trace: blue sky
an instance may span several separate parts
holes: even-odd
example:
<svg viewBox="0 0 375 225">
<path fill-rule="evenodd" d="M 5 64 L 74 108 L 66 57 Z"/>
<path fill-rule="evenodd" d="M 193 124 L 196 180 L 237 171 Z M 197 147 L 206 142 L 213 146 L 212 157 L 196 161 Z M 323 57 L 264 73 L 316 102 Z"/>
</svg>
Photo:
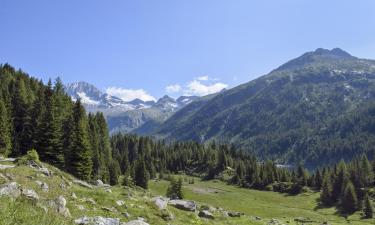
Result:
<svg viewBox="0 0 375 225">
<path fill-rule="evenodd" d="M 175 96 L 183 94 L 195 94 L 202 95 L 216 91 L 224 87 L 228 88 L 251 80 L 268 72 L 288 60 L 319 47 L 330 48 L 339 47 L 358 57 L 375 58 L 375 0 L 264 0 L 260 1 L 238 0 L 131 0 L 114 1 L 72 0 L 57 1 L 45 0 L 2 0 L 0 8 L 0 63 L 7 62 L 44 80 L 60 76 L 64 82 L 70 82 L 83 80 L 93 84 L 103 90 L 107 90 L 126 99 L 137 97 L 147 99 L 160 97 L 166 93 Z"/>
</svg>

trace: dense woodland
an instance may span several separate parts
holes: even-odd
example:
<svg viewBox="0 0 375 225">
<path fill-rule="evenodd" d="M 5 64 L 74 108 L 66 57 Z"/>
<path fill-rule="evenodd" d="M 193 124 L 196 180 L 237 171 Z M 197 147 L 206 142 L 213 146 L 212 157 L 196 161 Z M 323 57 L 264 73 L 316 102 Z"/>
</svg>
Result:
<svg viewBox="0 0 375 225">
<path fill-rule="evenodd" d="M 207 144 L 201 144 L 194 142 L 167 142 L 146 137 L 118 134 L 110 137 L 105 119 L 102 113 L 87 114 L 79 100 L 75 102 L 66 94 L 61 80 L 57 79 L 53 84 L 50 80 L 46 86 L 40 81 L 29 76 L 23 72 L 5 64 L 0 67 L 0 155 L 19 157 L 33 148 L 37 151 L 42 161 L 47 162 L 69 172 L 79 178 L 87 181 L 100 179 L 113 185 L 118 184 L 120 179 L 123 185 L 136 185 L 147 189 L 149 179 L 162 178 L 169 174 L 179 174 L 183 173 L 205 179 L 220 179 L 231 184 L 243 187 L 296 194 L 308 190 L 322 190 L 321 199 L 321 207 L 335 205 L 344 213 L 350 213 L 363 208 L 369 215 L 372 211 L 370 198 L 375 198 L 374 193 L 369 190 L 374 187 L 375 161 L 370 162 L 366 155 L 354 159 L 349 163 L 341 162 L 333 167 L 322 168 L 310 173 L 300 164 L 296 169 L 279 167 L 272 161 L 258 161 L 254 155 L 236 150 L 235 145 L 218 144 L 214 142 Z"/>
</svg>

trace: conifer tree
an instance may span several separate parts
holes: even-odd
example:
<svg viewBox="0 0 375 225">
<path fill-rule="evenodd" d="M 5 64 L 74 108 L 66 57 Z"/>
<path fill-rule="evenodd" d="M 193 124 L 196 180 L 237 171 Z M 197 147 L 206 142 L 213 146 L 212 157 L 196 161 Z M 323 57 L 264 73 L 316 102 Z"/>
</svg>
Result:
<svg viewBox="0 0 375 225">
<path fill-rule="evenodd" d="M 373 214 L 374 214 L 370 199 L 367 193 L 366 192 L 364 199 L 364 205 L 363 209 L 364 217 L 368 219 L 371 218 L 373 218 Z"/>
<path fill-rule="evenodd" d="M 350 214 L 356 211 L 356 210 L 358 206 L 358 201 L 357 196 L 353 185 L 350 181 L 348 182 L 347 182 L 343 192 L 343 194 L 341 198 L 341 205 L 343 212 L 343 213 Z"/>
<path fill-rule="evenodd" d="M 110 177 L 109 181 L 110 185 L 117 185 L 118 183 L 118 178 L 120 174 L 121 171 L 120 168 L 118 161 L 115 159 L 113 159 L 111 163 L 109 165 L 109 173 Z"/>
<path fill-rule="evenodd" d="M 56 119 L 55 114 L 53 91 L 51 86 L 51 82 L 50 80 L 46 89 L 45 90 L 44 99 L 45 109 L 43 112 L 39 129 L 39 141 L 37 150 L 39 154 L 42 161 L 46 161 L 51 163 L 56 166 L 62 168 L 64 164 L 64 157 L 63 148 L 61 140 L 62 134 L 61 135 L 60 122 Z"/>
<path fill-rule="evenodd" d="M 134 176 L 135 185 L 136 185 L 145 189 L 148 189 L 148 185 L 149 175 L 148 171 L 146 170 L 146 166 L 144 161 L 143 158 L 139 158 L 141 159 L 138 159 L 135 167 L 135 172 Z"/>
<path fill-rule="evenodd" d="M 10 154 L 11 150 L 11 142 L 10 123 L 8 113 L 4 103 L 0 97 L 0 155 L 7 156 Z"/>
<path fill-rule="evenodd" d="M 320 200 L 322 204 L 326 206 L 330 206 L 333 202 L 332 193 L 332 186 L 331 182 L 330 177 L 328 174 L 328 172 L 327 172 L 323 174 L 322 191 L 320 196 Z"/>
<path fill-rule="evenodd" d="M 71 173 L 81 179 L 85 180 L 89 180 L 91 176 L 92 170 L 92 154 L 90 148 L 87 131 L 87 121 L 85 111 L 79 100 L 78 99 L 74 106 L 73 111 L 72 131 L 70 137 L 69 144 L 69 156 L 67 168 Z"/>
</svg>

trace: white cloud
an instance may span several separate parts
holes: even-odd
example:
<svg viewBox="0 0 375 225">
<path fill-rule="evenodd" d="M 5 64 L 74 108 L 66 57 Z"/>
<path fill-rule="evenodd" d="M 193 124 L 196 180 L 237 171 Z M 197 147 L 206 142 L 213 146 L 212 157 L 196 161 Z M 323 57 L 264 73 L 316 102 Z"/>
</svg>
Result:
<svg viewBox="0 0 375 225">
<path fill-rule="evenodd" d="M 166 87 L 166 92 L 169 93 L 177 93 L 181 91 L 181 86 L 178 84 L 173 84 L 175 85 L 170 85 Z"/>
<path fill-rule="evenodd" d="M 209 76 L 201 76 L 199 77 L 195 80 L 202 81 L 208 81 L 209 80 Z"/>
<path fill-rule="evenodd" d="M 213 83 L 211 84 L 205 84 L 199 80 L 197 79 L 192 81 L 187 84 L 186 89 L 184 93 L 187 95 L 193 95 L 202 96 L 212 94 L 220 91 L 223 89 L 228 87 L 228 85 L 220 82 Z"/>
<path fill-rule="evenodd" d="M 145 101 L 151 101 L 151 100 L 155 101 L 156 99 L 145 91 L 146 90 L 140 89 L 127 89 L 115 87 L 110 87 L 106 89 L 106 93 L 120 98 L 125 101 L 131 101 L 137 98 L 142 100 Z"/>
</svg>

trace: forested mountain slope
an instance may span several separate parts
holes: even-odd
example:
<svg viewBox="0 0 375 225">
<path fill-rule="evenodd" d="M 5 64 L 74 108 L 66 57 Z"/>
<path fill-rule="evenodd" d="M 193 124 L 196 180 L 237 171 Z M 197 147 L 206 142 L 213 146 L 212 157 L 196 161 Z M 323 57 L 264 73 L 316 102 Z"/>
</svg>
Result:
<svg viewBox="0 0 375 225">
<path fill-rule="evenodd" d="M 214 140 L 221 142 L 230 142 L 241 147 L 245 150 L 252 151 L 262 158 L 273 158 L 284 163 L 302 161 L 308 166 L 313 167 L 323 164 L 337 161 L 342 158 L 350 158 L 360 153 L 367 153 L 371 155 L 374 150 L 373 143 L 375 133 L 371 123 L 357 123 L 353 121 L 373 121 L 374 117 L 370 106 L 375 99 L 375 61 L 357 58 L 339 49 L 317 49 L 316 51 L 306 53 L 299 57 L 288 62 L 266 75 L 247 83 L 218 94 L 192 110 L 193 104 L 182 109 L 165 122 L 157 131 L 157 135 L 177 140 L 194 140 L 203 142 Z M 354 122 L 351 127 L 350 121 Z"/>
</svg>

